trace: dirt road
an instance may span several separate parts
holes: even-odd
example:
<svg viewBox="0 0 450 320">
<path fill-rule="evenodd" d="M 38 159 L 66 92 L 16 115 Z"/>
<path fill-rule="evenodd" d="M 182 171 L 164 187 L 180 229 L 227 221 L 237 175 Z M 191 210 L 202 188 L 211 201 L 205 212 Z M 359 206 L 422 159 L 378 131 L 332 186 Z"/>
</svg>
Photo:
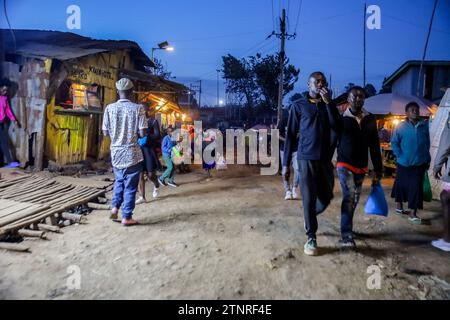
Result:
<svg viewBox="0 0 450 320">
<path fill-rule="evenodd" d="M 164 188 L 159 199 L 137 207 L 135 216 L 142 224 L 128 229 L 108 220 L 108 211 L 94 211 L 88 217 L 88 224 L 63 228 L 64 234 L 50 234 L 51 240 L 25 240 L 32 248 L 32 253 L 28 254 L 0 251 L 0 299 L 335 299 L 450 299 L 450 255 L 433 248 L 428 243 L 440 236 L 442 218 L 438 201 L 426 204 L 421 216 L 430 220 L 430 225 L 414 226 L 392 213 L 386 218 L 365 216 L 361 204 L 356 211 L 355 230 L 358 235 L 356 252 L 341 252 L 334 246 L 339 238 L 340 189 L 336 184 L 335 198 L 329 208 L 319 219 L 318 245 L 322 248 L 320 256 L 308 257 L 303 254 L 304 235 L 301 201 L 284 201 L 280 176 L 260 176 L 257 167 L 230 166 L 228 170 L 216 172 L 210 181 L 201 170 L 176 177 L 181 186 L 177 189 Z M 369 186 L 368 180 L 364 188 L 361 203 L 367 198 Z M 370 289 L 377 286 L 376 274 L 380 274 L 380 289 Z M 386 194 L 390 194 L 390 181 L 386 179 Z M 79 270 L 80 289 L 76 279 Z"/>
</svg>

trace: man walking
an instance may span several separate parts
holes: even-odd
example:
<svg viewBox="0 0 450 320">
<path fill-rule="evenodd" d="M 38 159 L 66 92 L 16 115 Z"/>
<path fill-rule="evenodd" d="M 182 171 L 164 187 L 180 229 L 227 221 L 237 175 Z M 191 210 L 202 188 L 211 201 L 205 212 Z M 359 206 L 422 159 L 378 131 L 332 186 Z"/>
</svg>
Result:
<svg viewBox="0 0 450 320">
<path fill-rule="evenodd" d="M 144 107 L 135 103 L 131 102 L 133 84 L 128 78 L 122 78 L 115 84 L 120 98 L 116 103 L 108 105 L 105 110 L 102 129 L 105 136 L 110 136 L 111 140 L 111 156 L 115 179 L 112 203 L 111 219 L 117 219 L 119 210 L 122 205 L 122 225 L 127 226 L 137 225 L 137 222 L 131 218 L 135 207 L 135 198 L 141 172 L 143 168 L 143 155 L 140 147 L 138 144 L 138 138 L 144 136 L 147 128 L 147 124 Z"/>
<path fill-rule="evenodd" d="M 340 130 L 340 116 L 338 110 L 332 102 L 327 86 L 326 78 L 322 72 L 315 72 L 310 75 L 308 83 L 309 91 L 306 97 L 293 102 L 288 119 L 283 164 L 283 175 L 289 174 L 292 155 L 296 146 L 301 182 L 300 186 L 303 202 L 305 226 L 308 239 L 304 247 L 305 255 L 318 255 L 316 233 L 318 228 L 317 215 L 325 210 L 333 197 L 334 178 L 332 160 Z"/>
<path fill-rule="evenodd" d="M 337 149 L 337 171 L 343 195 L 341 207 L 341 239 L 338 244 L 342 248 L 356 248 L 353 235 L 353 218 L 356 207 L 359 201 L 362 186 L 365 176 L 368 172 L 368 151 L 370 151 L 370 156 L 374 167 L 375 175 L 372 183 L 378 183 L 382 176 L 382 161 L 376 119 L 374 115 L 368 112 L 363 108 L 365 99 L 365 92 L 362 87 L 356 86 L 351 88 L 348 94 L 348 108 L 344 113 L 342 117 L 342 133 L 340 137 Z"/>
</svg>

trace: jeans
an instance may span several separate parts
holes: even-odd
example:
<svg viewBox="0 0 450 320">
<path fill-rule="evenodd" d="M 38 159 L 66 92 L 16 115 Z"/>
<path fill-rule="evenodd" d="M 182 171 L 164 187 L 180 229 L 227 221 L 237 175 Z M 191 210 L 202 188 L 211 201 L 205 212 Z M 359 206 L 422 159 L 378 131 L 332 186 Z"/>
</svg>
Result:
<svg viewBox="0 0 450 320">
<path fill-rule="evenodd" d="M 337 170 L 338 175 L 343 195 L 341 207 L 341 234 L 342 238 L 349 237 L 353 237 L 353 219 L 355 210 L 360 198 L 362 186 L 364 180 L 365 174 L 357 174 L 353 173 L 348 169 L 344 167 L 338 167 Z"/>
<path fill-rule="evenodd" d="M 170 155 L 163 155 L 163 159 L 165 163 L 167 168 L 161 176 L 160 179 L 164 182 L 167 178 L 169 182 L 173 183 L 174 181 L 174 176 L 175 170 L 174 165 L 172 159 Z"/>
<path fill-rule="evenodd" d="M 135 206 L 135 202 L 136 194 L 140 178 L 140 175 L 143 169 L 143 165 L 142 162 L 133 166 L 123 169 L 114 168 L 115 181 L 114 184 L 114 189 L 112 201 L 112 207 L 119 209 L 123 203 L 122 214 L 122 218 L 127 219 L 131 219 Z"/>
<path fill-rule="evenodd" d="M 316 233 L 318 228 L 317 215 L 326 210 L 333 197 L 334 179 L 333 166 L 331 161 L 311 160 L 298 160 L 301 184 L 300 185 L 300 190 L 302 195 L 304 214 L 305 228 L 308 238 L 316 238 Z"/>
<path fill-rule="evenodd" d="M 299 167 L 297 157 L 297 152 L 293 152 L 292 157 L 291 165 L 293 169 L 294 173 L 293 181 L 292 186 L 292 190 L 289 181 L 287 181 L 283 179 L 283 183 L 285 191 L 286 192 L 296 190 L 296 189 L 299 185 L 300 181 Z M 283 149 L 282 151 L 281 149 L 280 154 L 281 163 L 283 163 L 284 153 Z"/>
</svg>

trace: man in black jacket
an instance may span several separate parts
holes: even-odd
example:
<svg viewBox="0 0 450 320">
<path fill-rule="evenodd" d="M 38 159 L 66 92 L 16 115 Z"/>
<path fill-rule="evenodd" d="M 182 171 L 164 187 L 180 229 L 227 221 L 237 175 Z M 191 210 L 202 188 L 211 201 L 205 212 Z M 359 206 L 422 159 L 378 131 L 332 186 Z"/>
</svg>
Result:
<svg viewBox="0 0 450 320">
<path fill-rule="evenodd" d="M 342 133 L 340 137 L 337 149 L 337 171 L 343 195 L 341 210 L 341 235 L 342 237 L 338 244 L 342 248 L 353 248 L 356 246 L 353 238 L 353 217 L 355 209 L 359 201 L 362 186 L 365 175 L 368 173 L 368 150 L 374 167 L 375 175 L 372 183 L 378 183 L 382 175 L 382 161 L 376 119 L 374 115 L 366 111 L 363 107 L 365 99 L 365 92 L 363 88 L 356 86 L 350 89 L 347 100 L 349 106 L 342 116 Z"/>
<path fill-rule="evenodd" d="M 289 174 L 289 165 L 295 148 L 297 148 L 297 158 L 299 167 L 301 183 L 300 187 L 303 201 L 305 226 L 308 239 L 304 247 L 305 255 L 317 255 L 317 248 L 316 233 L 318 228 L 317 215 L 325 210 L 333 197 L 334 178 L 332 160 L 340 130 L 340 116 L 338 110 L 332 102 L 327 86 L 326 78 L 322 72 L 315 72 L 310 75 L 308 83 L 309 92 L 305 98 L 294 101 L 291 107 L 288 119 L 283 161 L 283 174 Z"/>
</svg>

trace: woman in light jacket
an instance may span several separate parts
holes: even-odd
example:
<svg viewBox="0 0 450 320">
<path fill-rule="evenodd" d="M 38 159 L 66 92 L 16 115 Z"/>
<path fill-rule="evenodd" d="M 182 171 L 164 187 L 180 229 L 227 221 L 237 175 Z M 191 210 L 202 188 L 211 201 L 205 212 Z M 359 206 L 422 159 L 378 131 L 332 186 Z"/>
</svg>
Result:
<svg viewBox="0 0 450 320">
<path fill-rule="evenodd" d="M 396 213 L 400 215 L 407 215 L 410 222 L 414 224 L 422 224 L 421 220 L 417 215 L 417 209 L 423 209 L 423 184 L 425 172 L 429 167 L 431 161 L 429 128 L 428 122 L 420 119 L 420 109 L 418 104 L 414 102 L 410 102 L 405 106 L 406 120 L 398 125 L 394 132 L 391 142 L 392 149 L 397 159 L 397 173 L 391 196 L 396 200 Z M 409 210 L 407 211 L 403 209 L 403 202 L 407 202 Z"/>
</svg>

